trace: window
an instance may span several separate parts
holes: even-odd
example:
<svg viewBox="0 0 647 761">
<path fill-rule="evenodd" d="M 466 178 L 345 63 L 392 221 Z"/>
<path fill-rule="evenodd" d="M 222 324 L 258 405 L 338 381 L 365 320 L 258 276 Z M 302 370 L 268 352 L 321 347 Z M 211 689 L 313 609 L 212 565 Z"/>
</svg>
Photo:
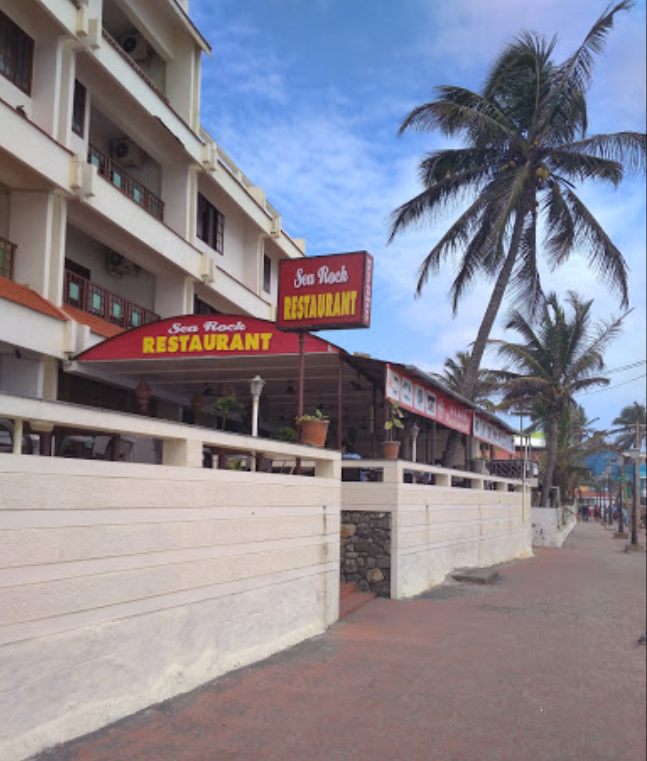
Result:
<svg viewBox="0 0 647 761">
<path fill-rule="evenodd" d="M 86 88 L 77 80 L 75 84 L 73 101 L 72 124 L 72 130 L 81 137 L 84 137 L 85 119 L 86 93 Z"/>
<path fill-rule="evenodd" d="M 269 294 L 271 293 L 272 281 L 272 262 L 271 258 L 264 254 L 263 265 L 263 291 Z"/>
<path fill-rule="evenodd" d="M 0 73 L 17 87 L 27 94 L 31 95 L 32 66 L 33 62 L 34 41 L 6 16 L 0 11 Z"/>
<path fill-rule="evenodd" d="M 220 254 L 224 254 L 224 216 L 203 196 L 199 193 L 198 198 L 197 229 L 197 236 Z"/>
<path fill-rule="evenodd" d="M 194 295 L 194 308 L 193 313 L 196 315 L 216 315 L 221 313 L 209 304 L 202 300 L 198 297 Z"/>
</svg>

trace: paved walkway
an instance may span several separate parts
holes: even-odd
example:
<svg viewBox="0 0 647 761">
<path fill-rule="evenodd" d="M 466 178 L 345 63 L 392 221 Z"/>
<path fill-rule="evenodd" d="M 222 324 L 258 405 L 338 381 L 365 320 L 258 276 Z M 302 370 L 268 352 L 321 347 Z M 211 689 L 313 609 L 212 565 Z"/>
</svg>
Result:
<svg viewBox="0 0 647 761">
<path fill-rule="evenodd" d="M 579 524 L 563 550 L 539 549 L 535 559 L 511 564 L 502 568 L 503 583 L 492 587 L 450 584 L 412 602 L 376 600 L 317 638 L 261 663 L 220 679 L 195 692 L 143 712 L 108 729 L 40 756 L 40 761 L 400 761 L 642 761 L 645 757 L 645 649 L 635 643 L 645 629 L 645 555 L 622 553 L 624 544 L 597 524 Z"/>
</svg>

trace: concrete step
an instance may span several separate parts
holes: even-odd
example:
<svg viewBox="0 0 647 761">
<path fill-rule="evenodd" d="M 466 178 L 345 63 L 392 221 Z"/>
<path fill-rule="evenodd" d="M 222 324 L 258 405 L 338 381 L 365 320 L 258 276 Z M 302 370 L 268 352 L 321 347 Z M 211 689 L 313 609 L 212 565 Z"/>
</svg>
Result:
<svg viewBox="0 0 647 761">
<path fill-rule="evenodd" d="M 339 621 L 370 602 L 377 596 L 372 593 L 357 592 L 340 599 Z"/>
<path fill-rule="evenodd" d="M 340 582 L 340 600 L 342 600 L 356 593 L 357 593 L 357 584 L 352 582 Z"/>
</svg>

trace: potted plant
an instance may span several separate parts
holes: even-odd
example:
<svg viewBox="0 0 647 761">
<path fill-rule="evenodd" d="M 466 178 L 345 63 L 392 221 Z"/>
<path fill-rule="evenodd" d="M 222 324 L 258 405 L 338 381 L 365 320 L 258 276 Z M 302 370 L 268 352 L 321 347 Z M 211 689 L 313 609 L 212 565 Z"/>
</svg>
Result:
<svg viewBox="0 0 647 761">
<path fill-rule="evenodd" d="M 291 443 L 297 443 L 297 433 L 294 428 L 288 427 L 284 427 L 279 429 L 276 435 L 277 440 L 284 442 Z"/>
<path fill-rule="evenodd" d="M 395 439 L 395 429 L 404 429 L 404 425 L 402 422 L 404 415 L 401 409 L 399 402 L 393 402 L 387 399 L 388 405 L 388 418 L 384 426 L 387 433 L 387 440 L 383 442 L 383 455 L 384 459 L 393 460 L 397 460 L 399 455 L 400 446 L 400 442 Z"/>
<path fill-rule="evenodd" d="M 244 405 L 239 402 L 235 396 L 225 396 L 217 398 L 211 410 L 216 417 L 222 421 L 222 431 L 226 430 L 226 424 L 228 417 L 232 414 L 238 414 L 242 415 L 246 412 Z"/>
<path fill-rule="evenodd" d="M 315 415 L 304 415 L 296 419 L 296 423 L 301 433 L 301 443 L 305 445 L 309 445 L 321 448 L 325 446 L 329 423 L 328 418 L 322 414 L 320 410 L 316 410 Z"/>
</svg>

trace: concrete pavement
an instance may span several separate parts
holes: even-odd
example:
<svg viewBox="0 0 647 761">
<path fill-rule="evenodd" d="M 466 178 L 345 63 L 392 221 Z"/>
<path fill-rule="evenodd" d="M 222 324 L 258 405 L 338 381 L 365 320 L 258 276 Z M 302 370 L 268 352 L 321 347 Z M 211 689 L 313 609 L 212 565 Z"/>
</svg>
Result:
<svg viewBox="0 0 647 761">
<path fill-rule="evenodd" d="M 595 523 L 579 524 L 563 549 L 537 549 L 535 558 L 501 567 L 502 583 L 492 586 L 449 583 L 416 600 L 404 602 L 377 599 L 336 625 L 325 634 L 259 664 L 214 681 L 199 690 L 143 712 L 88 737 L 39 755 L 39 761 L 641 761 L 645 758 L 646 649 L 635 643 L 645 630 L 645 554 L 624 554 L 624 543 Z"/>
</svg>

